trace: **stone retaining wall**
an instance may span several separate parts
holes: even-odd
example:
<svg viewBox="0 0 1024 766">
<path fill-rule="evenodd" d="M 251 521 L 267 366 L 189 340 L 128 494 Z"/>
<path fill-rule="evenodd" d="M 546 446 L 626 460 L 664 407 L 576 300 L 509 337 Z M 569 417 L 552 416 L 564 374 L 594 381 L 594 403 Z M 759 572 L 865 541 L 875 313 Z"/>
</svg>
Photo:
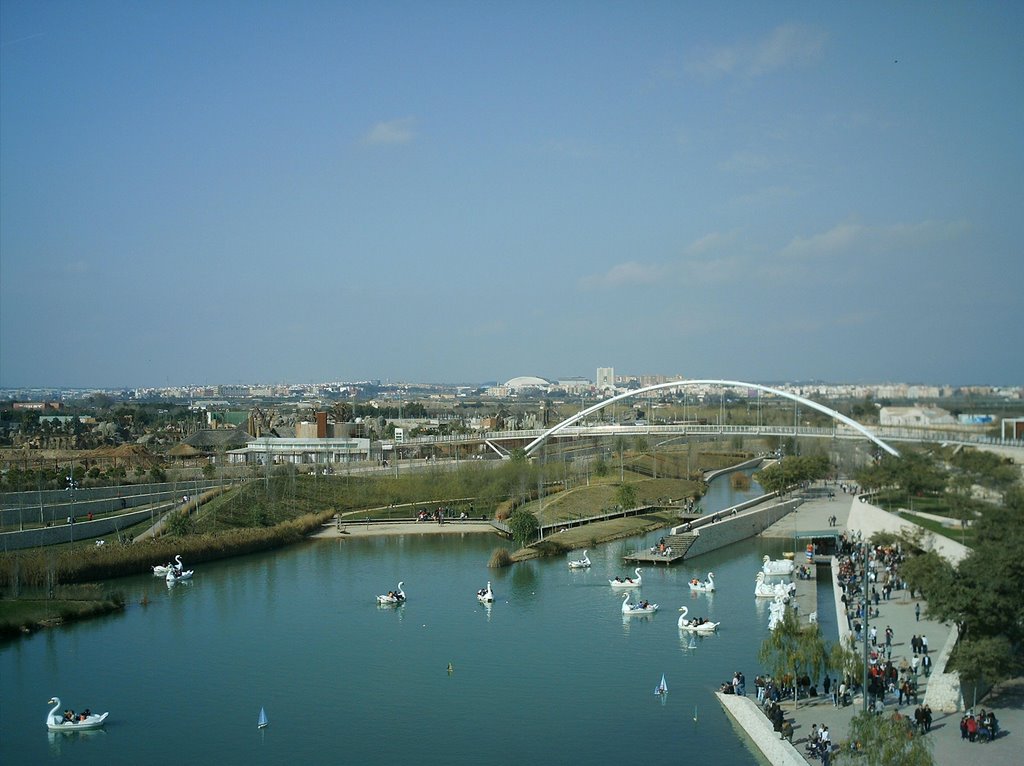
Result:
<svg viewBox="0 0 1024 766">
<path fill-rule="evenodd" d="M 14 532 L 0 533 L 0 550 L 15 550 L 102 537 L 116 532 L 147 520 L 152 516 L 158 516 L 174 507 L 176 503 L 168 503 L 160 506 L 89 521 L 81 521 L 70 524 L 64 523 L 54 526 Z"/>
<path fill-rule="evenodd" d="M 756 502 L 762 505 L 742 512 L 738 505 L 734 516 L 730 509 L 712 514 L 698 526 L 691 530 L 698 535 L 684 557 L 688 560 L 695 556 L 714 551 L 733 543 L 758 535 L 781 518 L 796 509 L 801 503 L 801 499 L 792 499 L 781 502 L 763 505 L 763 497 Z M 677 528 L 672 530 L 673 534 L 679 533 Z M 718 521 L 710 520 L 717 517 Z"/>
</svg>

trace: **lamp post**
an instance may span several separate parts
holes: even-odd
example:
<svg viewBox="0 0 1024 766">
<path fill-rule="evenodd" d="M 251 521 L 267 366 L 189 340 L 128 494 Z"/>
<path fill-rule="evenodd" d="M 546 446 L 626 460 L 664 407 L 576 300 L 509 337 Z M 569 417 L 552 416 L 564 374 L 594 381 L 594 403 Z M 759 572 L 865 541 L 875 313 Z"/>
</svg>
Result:
<svg viewBox="0 0 1024 766">
<path fill-rule="evenodd" d="M 863 644 L 863 711 L 868 713 L 868 654 L 868 634 L 870 610 L 869 592 L 868 587 L 869 573 L 868 543 L 865 539 L 862 543 L 863 567 L 863 594 L 864 614 L 862 638 Z"/>
<path fill-rule="evenodd" d="M 74 466 L 72 461 L 69 473 L 67 477 L 67 488 L 70 494 L 71 503 L 70 504 L 71 508 L 69 517 L 70 521 L 70 540 L 72 544 L 74 541 L 75 504 L 74 491 L 76 484 L 74 477 Z"/>
</svg>

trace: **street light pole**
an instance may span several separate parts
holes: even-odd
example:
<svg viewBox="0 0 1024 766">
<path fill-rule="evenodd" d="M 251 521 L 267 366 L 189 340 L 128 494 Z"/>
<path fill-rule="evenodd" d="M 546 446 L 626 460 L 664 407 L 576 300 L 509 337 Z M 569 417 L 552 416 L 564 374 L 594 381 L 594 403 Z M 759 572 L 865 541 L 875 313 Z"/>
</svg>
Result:
<svg viewBox="0 0 1024 766">
<path fill-rule="evenodd" d="M 870 610 L 868 583 L 869 578 L 868 571 L 869 564 L 868 555 L 868 543 L 866 539 L 862 543 L 864 580 L 862 589 L 863 593 L 864 615 L 862 638 L 864 646 L 863 651 L 863 711 L 868 713 L 868 633 Z"/>
</svg>

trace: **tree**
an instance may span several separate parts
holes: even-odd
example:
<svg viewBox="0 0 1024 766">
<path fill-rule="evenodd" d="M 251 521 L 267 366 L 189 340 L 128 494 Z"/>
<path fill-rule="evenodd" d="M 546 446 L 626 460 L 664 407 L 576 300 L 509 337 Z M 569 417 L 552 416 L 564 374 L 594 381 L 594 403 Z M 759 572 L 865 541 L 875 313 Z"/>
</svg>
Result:
<svg viewBox="0 0 1024 766">
<path fill-rule="evenodd" d="M 829 665 L 827 649 L 817 623 L 813 623 L 805 627 L 801 626 L 796 613 L 791 609 L 787 609 L 781 622 L 764 641 L 759 649 L 758 658 L 766 666 L 773 677 L 779 678 L 792 674 L 796 680 L 805 674 L 815 680 Z M 794 708 L 799 704 L 794 693 Z"/>
<path fill-rule="evenodd" d="M 614 451 L 618 453 L 620 461 L 620 481 L 624 481 L 624 466 L 623 459 L 624 453 L 627 447 L 627 440 L 622 436 L 617 436 L 614 442 Z"/>
<path fill-rule="evenodd" d="M 827 477 L 831 472 L 831 466 L 826 455 L 813 455 L 811 456 L 788 456 L 779 461 L 756 473 L 755 477 L 764 489 L 770 492 L 781 492 L 794 485 L 807 481 L 815 481 Z"/>
<path fill-rule="evenodd" d="M 187 511 L 180 511 L 169 514 L 166 520 L 166 527 L 168 534 L 179 537 L 184 537 L 191 534 L 195 531 L 195 527 L 194 520 Z"/>
<path fill-rule="evenodd" d="M 531 513 L 522 509 L 517 509 L 510 516 L 508 520 L 508 525 L 514 540 L 520 547 L 524 547 L 532 543 L 536 536 L 539 528 L 539 524 L 537 518 Z"/>
<path fill-rule="evenodd" d="M 616 498 L 619 505 L 624 509 L 629 509 L 634 508 L 637 504 L 637 491 L 635 485 L 628 483 L 623 483 L 618 488 L 616 494 Z"/>
<path fill-rule="evenodd" d="M 985 680 L 992 683 L 1014 676 L 1024 669 L 1024 658 L 1019 648 L 1024 642 L 1024 571 L 1019 554 L 1024 541 L 1024 491 L 1016 487 L 1007 492 L 1003 506 L 988 510 L 977 519 L 975 528 L 977 537 L 974 550 L 955 567 L 932 552 L 925 552 L 908 559 L 901 568 L 908 582 L 928 597 L 928 614 L 938 620 L 955 622 L 959 628 L 959 641 L 947 666 L 969 681 Z"/>
<path fill-rule="evenodd" d="M 828 667 L 836 671 L 844 678 L 857 679 L 863 679 L 863 657 L 857 646 L 853 635 L 848 635 L 845 644 L 841 641 L 831 645 L 829 652 Z"/>
<path fill-rule="evenodd" d="M 954 517 L 960 521 L 961 527 L 961 544 L 965 541 L 966 528 L 973 515 L 970 502 L 972 483 L 970 477 L 965 474 L 960 474 L 952 477 L 947 495 Z"/>
<path fill-rule="evenodd" d="M 930 766 L 934 764 L 930 740 L 916 733 L 911 721 L 896 710 L 891 716 L 881 716 L 861 711 L 851 720 L 849 730 L 850 747 L 843 747 L 835 756 L 836 762 L 858 764 L 862 766 Z"/>
</svg>

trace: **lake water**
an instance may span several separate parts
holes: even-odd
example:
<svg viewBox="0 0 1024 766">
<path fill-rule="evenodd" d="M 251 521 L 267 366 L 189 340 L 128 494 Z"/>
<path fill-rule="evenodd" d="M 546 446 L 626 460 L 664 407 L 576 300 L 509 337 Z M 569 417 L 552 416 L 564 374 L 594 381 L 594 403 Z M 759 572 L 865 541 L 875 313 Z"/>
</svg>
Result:
<svg viewBox="0 0 1024 766">
<path fill-rule="evenodd" d="M 752 694 L 758 648 L 767 632 L 767 604 L 753 598 L 753 581 L 763 554 L 778 555 L 781 542 L 753 539 L 674 567 L 643 570 L 642 597 L 662 606 L 654 616 L 623 618 L 620 594 L 607 585 L 613 576 L 633 574 L 620 557 L 661 537 L 659 532 L 590 549 L 591 569 L 573 571 L 562 557 L 531 561 L 496 571 L 485 566 L 494 548 L 508 544 L 494 536 L 471 534 L 316 540 L 278 552 L 203 564 L 191 583 L 169 588 L 150 575 L 120 581 L 131 602 L 124 613 L 32 635 L 0 646 L 0 763 L 33 764 L 66 760 L 78 764 L 363 764 L 510 764 L 614 763 L 641 758 L 736 764 L 759 764 L 712 694 L 737 669 L 744 670 Z M 55 694 L 65 707 L 111 712 L 104 731 L 50 735 L 45 730 L 46 701 Z M 717 635 L 694 639 L 677 629 L 678 608 L 685 603 L 694 615 L 723 621 Z M 707 512 L 726 507 L 759 492 L 735 492 L 721 478 L 702 503 Z M 402 607 L 378 607 L 374 596 L 395 588 L 401 579 L 409 600 Z M 691 596 L 686 581 L 714 570 L 718 592 Z M 497 601 L 488 609 L 474 594 L 490 579 Z M 652 693 L 664 673 L 670 692 L 663 698 Z M 266 709 L 271 726 L 256 730 L 260 706 Z"/>
</svg>

